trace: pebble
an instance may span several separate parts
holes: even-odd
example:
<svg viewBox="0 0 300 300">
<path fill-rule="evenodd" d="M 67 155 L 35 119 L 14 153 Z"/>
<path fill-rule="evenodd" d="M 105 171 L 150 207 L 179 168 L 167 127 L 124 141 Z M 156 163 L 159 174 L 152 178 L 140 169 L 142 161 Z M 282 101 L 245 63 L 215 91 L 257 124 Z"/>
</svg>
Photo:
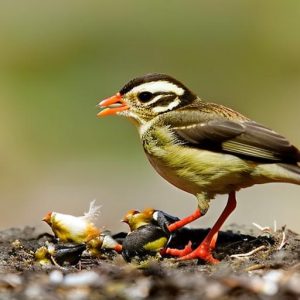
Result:
<svg viewBox="0 0 300 300">
<path fill-rule="evenodd" d="M 49 280 L 51 284 L 61 284 L 63 281 L 64 277 L 62 272 L 57 270 L 52 271 L 49 275 Z"/>
<path fill-rule="evenodd" d="M 81 271 L 83 272 L 69 274 L 65 276 L 62 284 L 67 287 L 90 286 L 97 286 L 102 283 L 103 279 L 101 278 L 99 274 L 93 271 Z"/>
<path fill-rule="evenodd" d="M 22 283 L 22 279 L 19 275 L 15 274 L 1 274 L 0 277 L 0 284 L 4 284 L 8 285 L 12 287 L 16 287 L 21 285 Z"/>
</svg>

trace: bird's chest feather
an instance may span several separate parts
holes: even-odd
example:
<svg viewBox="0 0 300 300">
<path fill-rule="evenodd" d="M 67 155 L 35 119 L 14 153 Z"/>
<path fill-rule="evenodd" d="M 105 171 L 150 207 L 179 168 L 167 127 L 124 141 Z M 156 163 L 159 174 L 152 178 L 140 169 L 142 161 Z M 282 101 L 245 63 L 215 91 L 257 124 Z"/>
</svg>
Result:
<svg viewBox="0 0 300 300">
<path fill-rule="evenodd" d="M 173 133 L 167 127 L 164 127 L 149 131 L 142 137 L 144 150 L 151 164 L 161 176 L 174 185 L 183 190 L 193 194 L 204 192 L 215 194 L 218 193 L 227 193 L 233 190 L 252 185 L 251 173 L 253 168 L 249 163 L 231 155 L 193 148 L 186 146 L 177 140 Z"/>
</svg>

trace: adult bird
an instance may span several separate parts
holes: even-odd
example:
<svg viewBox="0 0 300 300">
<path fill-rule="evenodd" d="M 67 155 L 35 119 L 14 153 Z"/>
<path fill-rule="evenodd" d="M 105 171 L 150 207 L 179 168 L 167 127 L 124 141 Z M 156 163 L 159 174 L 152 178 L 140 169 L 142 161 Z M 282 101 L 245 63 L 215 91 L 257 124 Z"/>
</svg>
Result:
<svg viewBox="0 0 300 300">
<path fill-rule="evenodd" d="M 103 109 L 98 113 L 98 117 L 117 114 L 129 118 L 137 127 L 146 154 L 151 164 L 161 176 L 177 187 L 196 196 L 198 203 L 198 208 L 193 214 L 167 227 L 171 232 L 206 214 L 210 201 L 217 194 L 229 194 L 227 205 L 217 221 L 201 244 L 189 254 L 185 255 L 180 259 L 192 259 L 199 258 L 212 263 L 218 262 L 211 254 L 219 230 L 227 218 L 236 207 L 236 191 L 257 184 L 276 182 L 283 182 L 300 184 L 300 169 L 298 165 L 300 158 L 300 151 L 285 138 L 272 130 L 249 119 L 238 112 L 218 104 L 206 102 L 201 99 L 179 81 L 167 75 L 161 74 L 150 74 L 133 79 L 129 82 L 115 95 L 100 102 L 99 107 Z"/>
</svg>

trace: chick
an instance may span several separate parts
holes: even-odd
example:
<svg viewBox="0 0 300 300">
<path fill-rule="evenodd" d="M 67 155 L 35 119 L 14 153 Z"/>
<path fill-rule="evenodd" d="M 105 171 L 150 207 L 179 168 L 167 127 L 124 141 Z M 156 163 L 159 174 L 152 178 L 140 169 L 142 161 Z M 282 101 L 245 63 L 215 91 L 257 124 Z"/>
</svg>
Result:
<svg viewBox="0 0 300 300">
<path fill-rule="evenodd" d="M 99 215 L 100 206 L 95 206 L 95 200 L 90 203 L 89 211 L 82 216 L 77 217 L 72 215 L 63 214 L 55 212 L 49 212 L 43 219 L 51 228 L 54 234 L 59 240 L 61 242 L 70 242 L 74 243 L 79 244 L 85 243 L 95 238 L 100 235 L 101 231 L 95 226 L 93 222 L 95 218 Z"/>
<path fill-rule="evenodd" d="M 100 235 L 93 239 L 87 242 L 87 249 L 89 254 L 94 257 L 98 257 L 101 256 L 104 251 L 109 250 L 113 250 L 119 253 L 122 251 L 122 245 L 117 242 L 111 235 L 109 231 L 105 231 L 100 234 Z"/>
<path fill-rule="evenodd" d="M 35 260 L 41 264 L 42 265 L 50 265 L 52 264 L 51 259 L 52 253 L 51 249 L 50 252 L 47 246 L 42 246 L 37 249 L 34 254 L 35 258 Z M 54 254 L 54 251 L 53 252 Z"/>
<path fill-rule="evenodd" d="M 61 266 L 67 264 L 72 265 L 76 265 L 79 261 L 81 257 L 82 252 L 86 249 L 86 244 L 70 245 L 64 245 L 54 244 L 46 241 L 45 245 L 39 248 L 35 252 L 35 260 L 42 265 L 49 265 L 53 264 Z"/>
<path fill-rule="evenodd" d="M 122 221 L 128 224 L 131 230 L 123 241 L 122 255 L 126 261 L 131 261 L 133 257 L 138 257 L 138 259 L 143 259 L 149 255 L 154 256 L 160 253 L 166 247 L 171 236 L 167 228 L 169 224 L 178 220 L 178 218 L 169 215 L 161 211 L 156 210 L 149 208 L 141 212 L 137 210 L 132 210 L 128 211 Z"/>
</svg>

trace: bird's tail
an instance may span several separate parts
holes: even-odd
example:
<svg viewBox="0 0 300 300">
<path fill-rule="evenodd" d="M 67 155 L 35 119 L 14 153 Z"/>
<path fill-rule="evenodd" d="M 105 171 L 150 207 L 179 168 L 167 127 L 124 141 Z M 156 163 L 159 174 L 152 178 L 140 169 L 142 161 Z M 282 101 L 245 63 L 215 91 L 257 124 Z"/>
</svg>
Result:
<svg viewBox="0 0 300 300">
<path fill-rule="evenodd" d="M 284 169 L 286 173 L 284 175 L 286 176 L 283 176 L 287 179 L 286 182 L 294 183 L 299 185 L 300 183 L 300 167 L 299 163 L 297 164 L 291 164 L 279 163 L 281 164 L 277 164 Z M 284 179 L 283 181 L 285 181 Z M 286 172 L 287 171 L 289 172 Z"/>
<path fill-rule="evenodd" d="M 88 220 L 92 221 L 99 216 L 101 207 L 101 204 L 100 206 L 96 206 L 95 204 L 96 200 L 94 200 L 90 202 L 89 211 L 84 213 L 84 218 L 88 219 Z"/>
<path fill-rule="evenodd" d="M 279 165 L 284 168 L 292 172 L 300 175 L 300 165 L 299 165 L 300 163 L 293 165 L 295 164 L 288 164 L 280 163 Z"/>
</svg>

